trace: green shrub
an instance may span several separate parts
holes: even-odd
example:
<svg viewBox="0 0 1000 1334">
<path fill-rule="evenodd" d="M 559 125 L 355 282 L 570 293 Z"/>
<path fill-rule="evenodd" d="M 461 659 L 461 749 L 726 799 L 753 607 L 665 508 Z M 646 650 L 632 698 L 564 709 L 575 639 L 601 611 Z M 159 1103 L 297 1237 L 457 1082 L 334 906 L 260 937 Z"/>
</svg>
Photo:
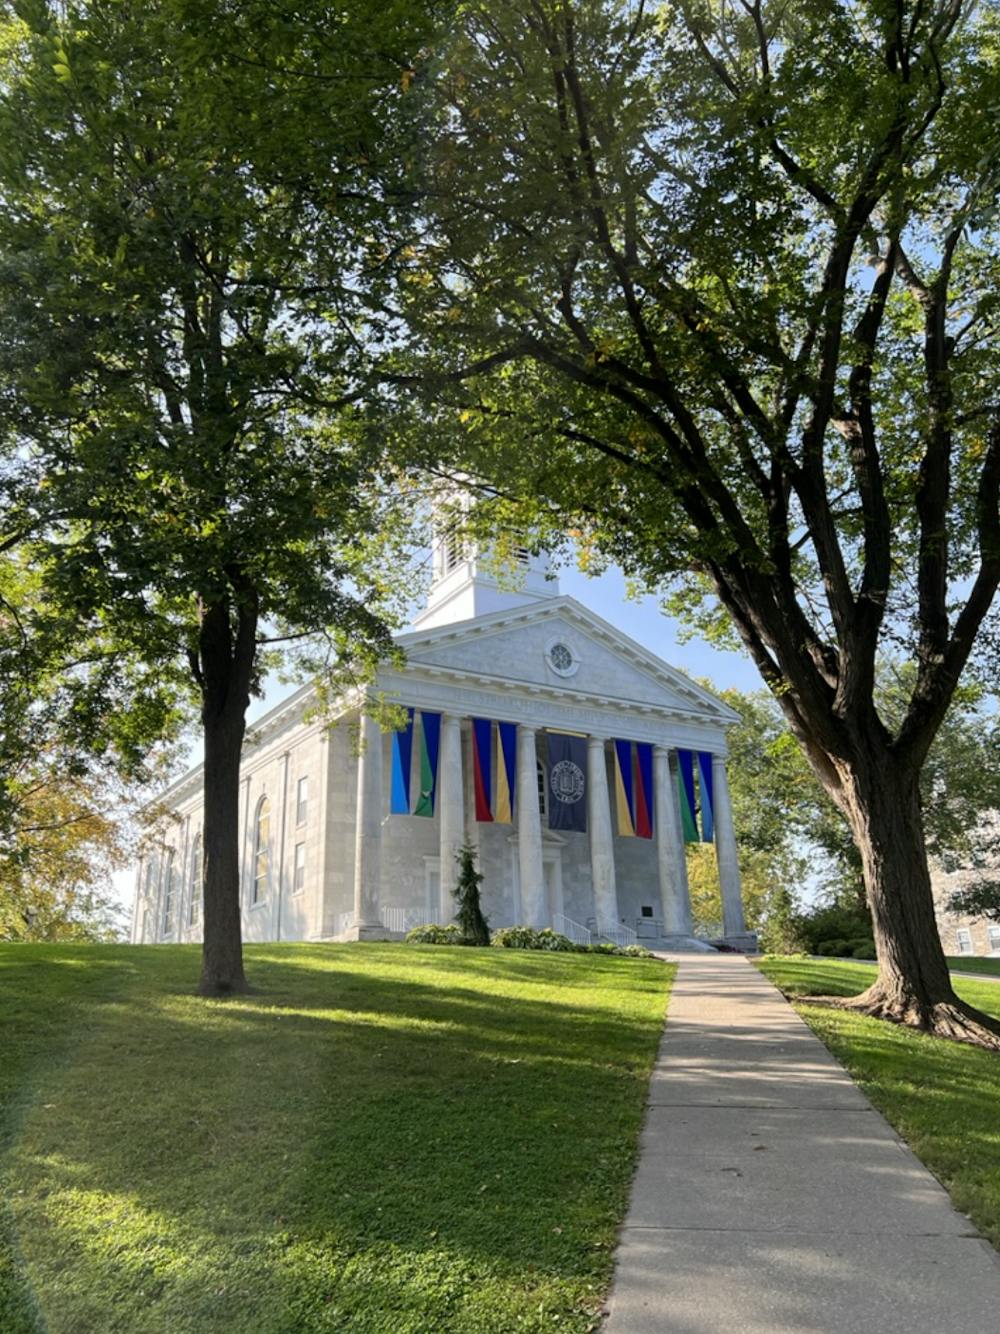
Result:
<svg viewBox="0 0 1000 1334">
<path fill-rule="evenodd" d="M 820 941 L 815 948 L 815 953 L 825 957 L 846 957 L 851 954 L 853 946 L 848 940 L 839 938 Z"/>
<path fill-rule="evenodd" d="M 874 960 L 877 957 L 874 940 L 870 938 L 860 938 L 849 942 L 852 948 L 851 953 L 853 958 L 858 959 Z"/>
<path fill-rule="evenodd" d="M 812 912 L 796 917 L 796 928 L 805 949 L 817 954 L 822 952 L 819 947 L 823 942 L 844 941 L 864 941 L 872 935 L 871 916 L 859 906 L 845 906 L 833 904 L 815 908 Z"/>
<path fill-rule="evenodd" d="M 549 928 L 538 929 L 525 926 L 512 926 L 494 931 L 491 945 L 504 948 L 542 950 L 562 952 L 572 952 L 575 946 L 567 937 Z"/>
<path fill-rule="evenodd" d="M 463 943 L 462 929 L 455 923 L 444 925 L 431 923 L 412 928 L 405 937 L 406 943 L 442 945 L 459 945 Z"/>
<path fill-rule="evenodd" d="M 492 945 L 502 948 L 544 950 L 562 952 L 576 952 L 635 958 L 653 958 L 652 952 L 640 945 L 620 946 L 611 942 L 601 942 L 589 944 L 575 944 L 566 937 L 548 927 L 539 929 L 526 926 L 512 926 L 496 930 L 492 935 Z"/>
</svg>

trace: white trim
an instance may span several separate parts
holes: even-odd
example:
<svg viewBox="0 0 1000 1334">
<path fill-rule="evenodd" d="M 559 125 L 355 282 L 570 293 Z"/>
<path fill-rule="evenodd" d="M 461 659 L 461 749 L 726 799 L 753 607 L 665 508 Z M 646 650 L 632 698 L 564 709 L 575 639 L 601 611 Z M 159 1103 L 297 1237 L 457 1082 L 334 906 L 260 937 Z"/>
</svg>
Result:
<svg viewBox="0 0 1000 1334">
<path fill-rule="evenodd" d="M 703 717 L 706 712 L 713 721 L 736 724 L 740 716 L 715 695 L 696 683 L 684 673 L 673 667 L 571 597 L 562 595 L 544 601 L 484 615 L 473 619 L 435 627 L 429 630 L 408 632 L 395 637 L 395 643 L 409 653 L 462 639 L 478 638 L 504 631 L 509 628 L 560 615 L 569 622 L 577 622 L 581 629 L 607 644 L 616 654 L 632 660 L 674 691 L 691 700 L 694 711 Z"/>
</svg>

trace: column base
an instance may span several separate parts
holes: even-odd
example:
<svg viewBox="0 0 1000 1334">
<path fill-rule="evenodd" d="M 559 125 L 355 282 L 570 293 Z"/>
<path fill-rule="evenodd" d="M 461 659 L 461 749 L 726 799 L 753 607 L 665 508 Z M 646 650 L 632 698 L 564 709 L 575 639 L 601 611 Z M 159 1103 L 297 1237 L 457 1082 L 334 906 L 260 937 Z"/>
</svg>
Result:
<svg viewBox="0 0 1000 1334">
<path fill-rule="evenodd" d="M 390 941 L 391 935 L 387 928 L 380 923 L 373 924 L 358 924 L 350 926 L 336 939 L 341 942 L 372 941 Z"/>
</svg>

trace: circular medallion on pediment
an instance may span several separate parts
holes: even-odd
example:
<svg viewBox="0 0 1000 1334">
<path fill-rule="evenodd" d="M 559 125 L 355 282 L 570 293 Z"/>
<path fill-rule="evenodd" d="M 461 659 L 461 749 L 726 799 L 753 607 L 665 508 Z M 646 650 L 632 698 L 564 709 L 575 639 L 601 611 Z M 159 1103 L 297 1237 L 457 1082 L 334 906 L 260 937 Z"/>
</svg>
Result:
<svg viewBox="0 0 1000 1334">
<path fill-rule="evenodd" d="M 558 675 L 566 677 L 574 675 L 579 665 L 579 657 L 567 643 L 562 640 L 555 640 L 547 646 L 545 654 L 547 663 L 551 670 Z"/>
</svg>

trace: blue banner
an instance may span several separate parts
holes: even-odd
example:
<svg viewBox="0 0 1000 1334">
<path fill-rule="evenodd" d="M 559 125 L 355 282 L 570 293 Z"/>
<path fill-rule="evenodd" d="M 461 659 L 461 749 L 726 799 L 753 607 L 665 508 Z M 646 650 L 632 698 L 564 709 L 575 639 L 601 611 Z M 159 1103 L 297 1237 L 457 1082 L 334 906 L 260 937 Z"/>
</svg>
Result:
<svg viewBox="0 0 1000 1334">
<path fill-rule="evenodd" d="M 714 804 L 712 754 L 708 752 L 698 752 L 698 771 L 701 802 L 701 827 L 702 841 L 708 843 L 714 840 Z"/>
<path fill-rule="evenodd" d="M 392 734 L 391 814 L 410 814 L 410 781 L 414 717 L 414 708 L 407 707 L 407 723 L 405 728 Z"/>
<path fill-rule="evenodd" d="M 585 832 L 587 827 L 586 814 L 586 790 L 587 738 L 553 733 L 548 733 L 549 784 L 548 823 L 551 830 Z"/>
</svg>

